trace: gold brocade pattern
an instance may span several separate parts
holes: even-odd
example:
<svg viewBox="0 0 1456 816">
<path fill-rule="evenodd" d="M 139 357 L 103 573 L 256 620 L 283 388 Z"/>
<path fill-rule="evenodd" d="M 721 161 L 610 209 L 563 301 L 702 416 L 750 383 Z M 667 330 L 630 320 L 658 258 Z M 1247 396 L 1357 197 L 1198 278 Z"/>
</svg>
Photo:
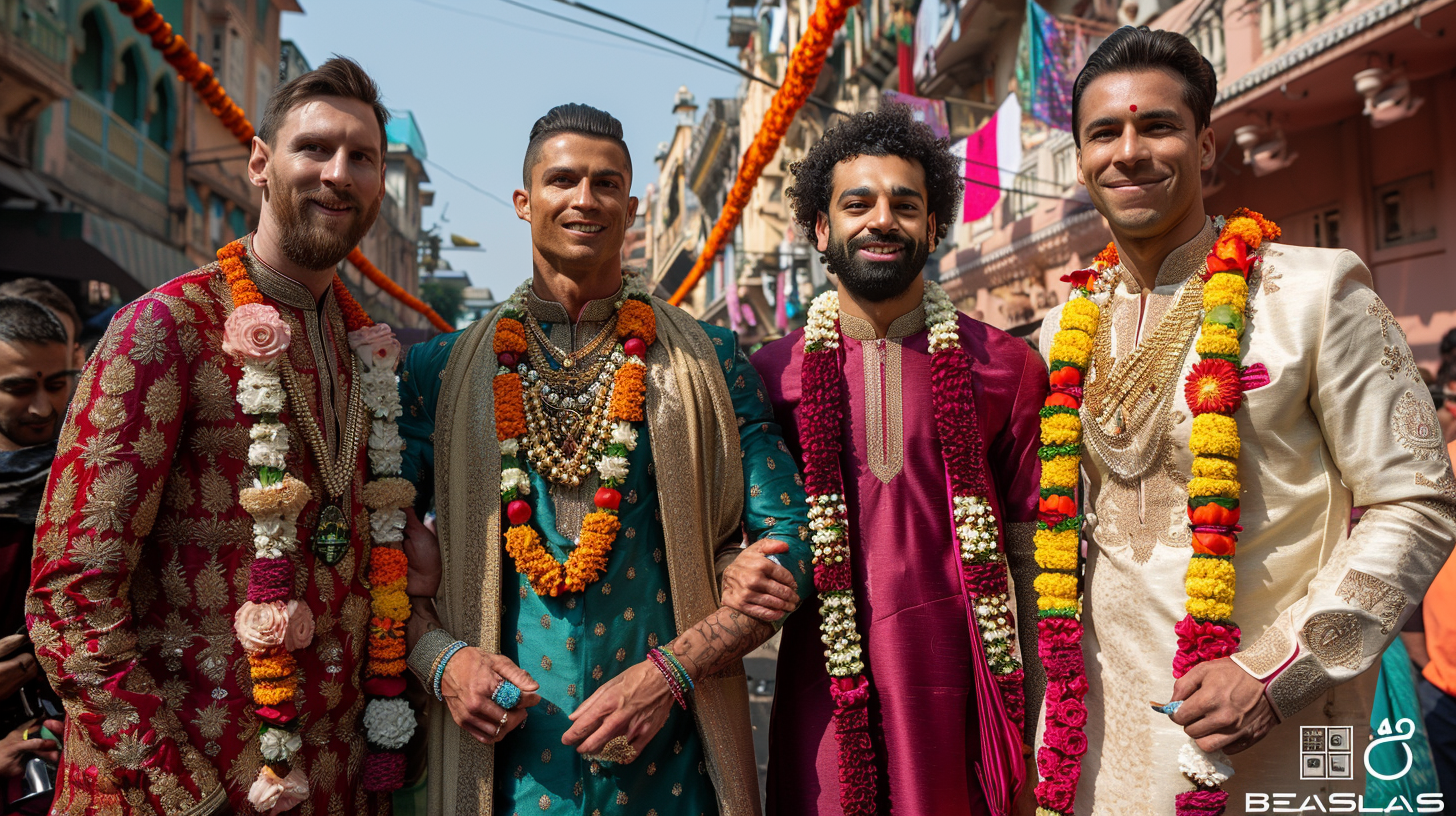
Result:
<svg viewBox="0 0 1456 816">
<path fill-rule="evenodd" d="M 1445 455 L 1445 445 L 1439 420 L 1429 399 L 1417 399 L 1412 392 L 1407 391 L 1398 400 L 1391 419 L 1391 427 L 1401 445 L 1409 451 L 1418 460 L 1436 459 Z"/>
<path fill-rule="evenodd" d="M 1406 594 L 1400 589 L 1373 575 L 1351 568 L 1342 579 L 1336 591 L 1341 599 L 1377 616 L 1381 620 L 1381 634 L 1388 634 L 1394 627 L 1408 602 Z"/>
<path fill-rule="evenodd" d="M 1281 719 L 1289 717 L 1308 706 L 1335 686 L 1335 682 L 1321 666 L 1316 656 L 1312 654 L 1305 654 L 1295 661 L 1268 684 L 1268 695 Z"/>
<path fill-rule="evenodd" d="M 1305 641 L 1317 659 L 1326 666 L 1338 666 L 1351 669 L 1359 668 L 1363 645 L 1359 620 L 1354 614 L 1346 612 L 1321 612 L 1309 617 L 1304 626 L 1302 632 Z"/>
<path fill-rule="evenodd" d="M 1378 319 L 1381 337 L 1385 343 L 1381 365 L 1387 369 L 1389 378 L 1393 380 L 1399 375 L 1404 375 L 1416 383 L 1422 383 L 1423 379 L 1410 351 L 1406 333 L 1389 309 L 1380 299 L 1374 299 L 1367 308 L 1367 314 Z M 1395 335 L 1390 334 L 1393 328 Z"/>
</svg>

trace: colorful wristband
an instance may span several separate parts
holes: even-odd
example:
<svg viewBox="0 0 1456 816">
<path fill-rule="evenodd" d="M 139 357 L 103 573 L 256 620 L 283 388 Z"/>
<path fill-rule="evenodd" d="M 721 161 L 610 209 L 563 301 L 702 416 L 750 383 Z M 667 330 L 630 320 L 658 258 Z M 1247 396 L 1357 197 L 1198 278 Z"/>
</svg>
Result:
<svg viewBox="0 0 1456 816">
<path fill-rule="evenodd" d="M 468 645 L 465 641 L 454 641 L 442 654 L 437 662 L 432 685 L 433 692 L 437 699 L 443 702 L 443 695 L 441 686 L 444 674 L 449 661 L 456 653 Z"/>
<path fill-rule="evenodd" d="M 647 658 L 663 675 L 667 682 L 671 694 L 680 707 L 686 711 L 688 707 L 682 685 L 677 678 L 674 670 L 665 658 L 655 649 L 648 653 Z"/>
</svg>

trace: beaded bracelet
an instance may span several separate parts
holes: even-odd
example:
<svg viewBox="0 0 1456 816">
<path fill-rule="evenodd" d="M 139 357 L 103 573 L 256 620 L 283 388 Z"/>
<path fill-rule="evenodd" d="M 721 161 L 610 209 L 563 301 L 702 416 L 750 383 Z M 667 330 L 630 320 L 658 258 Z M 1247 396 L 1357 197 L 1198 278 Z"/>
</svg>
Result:
<svg viewBox="0 0 1456 816">
<path fill-rule="evenodd" d="M 464 641 L 455 641 L 445 650 L 437 661 L 432 686 L 433 693 L 439 701 L 443 701 L 443 694 L 441 686 L 446 668 L 450 659 L 459 651 L 469 645 Z"/>
<path fill-rule="evenodd" d="M 681 682 L 686 685 L 686 690 L 690 692 L 694 689 L 694 685 L 691 677 L 673 652 L 667 646 L 659 647 L 660 652 L 666 657 L 679 675 Z"/>
<path fill-rule="evenodd" d="M 675 671 L 668 662 L 655 648 L 646 656 L 663 675 L 667 682 L 670 692 L 677 703 L 684 711 L 688 709 L 684 690 L 676 675 Z"/>
</svg>

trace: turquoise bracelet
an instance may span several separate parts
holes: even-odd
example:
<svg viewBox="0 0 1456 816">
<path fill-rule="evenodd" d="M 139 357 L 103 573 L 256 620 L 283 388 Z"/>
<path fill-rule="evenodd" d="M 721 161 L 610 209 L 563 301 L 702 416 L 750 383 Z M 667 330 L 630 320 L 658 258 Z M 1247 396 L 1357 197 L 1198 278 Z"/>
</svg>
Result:
<svg viewBox="0 0 1456 816">
<path fill-rule="evenodd" d="M 433 692 L 437 699 L 443 702 L 443 695 L 441 686 L 446 668 L 450 659 L 459 651 L 469 645 L 463 641 L 454 641 L 441 656 L 438 663 L 432 685 Z"/>
</svg>

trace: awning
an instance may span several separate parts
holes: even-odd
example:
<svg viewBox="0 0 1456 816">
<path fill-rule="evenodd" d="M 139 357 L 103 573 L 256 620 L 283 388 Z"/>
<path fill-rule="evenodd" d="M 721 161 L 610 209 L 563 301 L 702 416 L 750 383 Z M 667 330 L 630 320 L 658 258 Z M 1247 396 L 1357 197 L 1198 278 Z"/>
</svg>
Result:
<svg viewBox="0 0 1456 816">
<path fill-rule="evenodd" d="M 115 221 L 87 213 L 63 213 L 17 210 L 0 210 L 0 273 L 15 276 L 57 277 L 78 280 L 98 280 L 116 287 L 124 299 L 133 299 L 169 280 L 195 268 L 182 251 Z"/>
<path fill-rule="evenodd" d="M 41 179 L 31 170 L 15 167 L 0 161 L 0 202 L 10 197 L 3 193 L 6 189 L 13 194 L 38 201 L 43 207 L 52 208 L 56 205 L 54 197 Z"/>
</svg>

